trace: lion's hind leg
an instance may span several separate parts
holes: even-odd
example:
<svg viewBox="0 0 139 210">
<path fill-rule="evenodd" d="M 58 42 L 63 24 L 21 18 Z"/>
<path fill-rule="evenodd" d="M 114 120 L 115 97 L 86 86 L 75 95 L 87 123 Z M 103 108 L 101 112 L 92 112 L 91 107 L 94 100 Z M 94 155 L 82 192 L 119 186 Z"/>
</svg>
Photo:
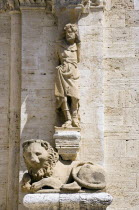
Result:
<svg viewBox="0 0 139 210">
<path fill-rule="evenodd" d="M 81 188 L 75 180 L 74 182 L 67 184 L 62 185 L 60 189 L 64 191 L 77 191 L 81 190 Z"/>
</svg>

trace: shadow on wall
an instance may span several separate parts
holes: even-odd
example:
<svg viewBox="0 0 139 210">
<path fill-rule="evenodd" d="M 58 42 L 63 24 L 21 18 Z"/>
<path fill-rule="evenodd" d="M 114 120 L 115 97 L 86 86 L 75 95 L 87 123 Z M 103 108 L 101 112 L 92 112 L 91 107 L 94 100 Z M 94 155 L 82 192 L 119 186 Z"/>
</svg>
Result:
<svg viewBox="0 0 139 210">
<path fill-rule="evenodd" d="M 54 145 L 53 137 L 54 131 L 54 126 L 56 122 L 55 102 L 54 89 L 55 78 L 55 74 L 57 63 L 56 55 L 55 50 L 55 46 L 58 34 L 57 33 L 57 28 L 55 25 L 55 21 L 53 15 L 46 18 L 46 14 L 42 12 L 41 14 L 34 12 L 33 14 L 27 13 L 23 14 L 22 43 L 22 96 L 21 119 L 21 146 L 24 141 L 28 139 L 40 139 L 47 140 L 53 147 Z M 23 162 L 22 155 L 22 147 L 21 149 L 21 170 L 26 170 Z M 33 15 L 34 21 L 29 21 Z"/>
</svg>

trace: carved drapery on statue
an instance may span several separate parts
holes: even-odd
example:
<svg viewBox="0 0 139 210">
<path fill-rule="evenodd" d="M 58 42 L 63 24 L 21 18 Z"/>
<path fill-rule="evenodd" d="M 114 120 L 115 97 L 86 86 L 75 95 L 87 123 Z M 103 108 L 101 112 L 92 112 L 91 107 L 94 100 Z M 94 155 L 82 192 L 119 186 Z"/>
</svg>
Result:
<svg viewBox="0 0 139 210">
<path fill-rule="evenodd" d="M 80 45 L 80 41 L 77 26 L 74 24 L 67 24 L 64 28 L 64 39 L 60 41 L 59 42 L 57 46 L 57 53 L 60 65 L 56 67 L 56 73 L 55 92 L 57 109 L 61 109 L 64 114 L 65 118 L 65 122 L 62 127 L 79 127 L 79 90 L 78 86 L 79 74 L 78 70 L 77 65 L 80 59 L 79 57 L 80 53 L 79 51 Z"/>
</svg>

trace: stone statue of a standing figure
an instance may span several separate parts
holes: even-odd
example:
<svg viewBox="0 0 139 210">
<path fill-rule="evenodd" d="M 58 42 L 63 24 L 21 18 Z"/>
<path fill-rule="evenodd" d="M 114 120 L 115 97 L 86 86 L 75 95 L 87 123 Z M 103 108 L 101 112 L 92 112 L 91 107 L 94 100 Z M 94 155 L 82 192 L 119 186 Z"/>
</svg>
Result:
<svg viewBox="0 0 139 210">
<path fill-rule="evenodd" d="M 56 67 L 57 72 L 56 73 L 55 92 L 57 108 L 58 109 L 63 111 L 65 119 L 65 123 L 61 126 L 64 127 L 79 127 L 79 90 L 78 86 L 79 74 L 78 70 L 77 65 L 80 59 L 80 42 L 78 30 L 76 25 L 74 24 L 66 24 L 64 28 L 64 39 L 58 43 L 57 54 L 58 54 L 59 62 L 59 66 Z"/>
</svg>

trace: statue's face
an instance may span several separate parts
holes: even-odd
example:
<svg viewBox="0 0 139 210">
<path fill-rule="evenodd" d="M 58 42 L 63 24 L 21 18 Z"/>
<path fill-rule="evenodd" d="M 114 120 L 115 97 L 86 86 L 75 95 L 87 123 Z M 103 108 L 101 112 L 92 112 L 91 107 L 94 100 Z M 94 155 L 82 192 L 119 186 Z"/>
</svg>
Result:
<svg viewBox="0 0 139 210">
<path fill-rule="evenodd" d="M 70 28 L 66 30 L 66 38 L 67 42 L 72 43 L 75 41 L 75 32 L 73 32 L 71 28 Z"/>
<path fill-rule="evenodd" d="M 23 155 L 24 155 L 25 160 L 27 163 L 28 164 L 32 167 L 34 168 L 38 168 L 43 167 L 44 163 L 48 160 L 48 157 L 49 155 L 47 151 L 40 143 L 39 143 L 36 142 L 32 143 L 28 146 Z"/>
</svg>

